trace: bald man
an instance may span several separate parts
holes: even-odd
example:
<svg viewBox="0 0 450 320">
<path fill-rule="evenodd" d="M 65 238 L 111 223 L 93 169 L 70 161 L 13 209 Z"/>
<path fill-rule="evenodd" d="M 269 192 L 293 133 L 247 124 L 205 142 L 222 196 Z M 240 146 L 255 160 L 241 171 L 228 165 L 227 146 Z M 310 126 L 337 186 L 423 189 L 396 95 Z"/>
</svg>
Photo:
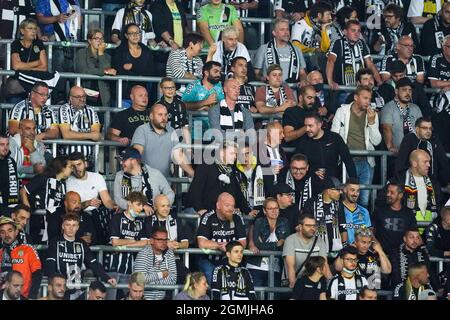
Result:
<svg viewBox="0 0 450 320">
<path fill-rule="evenodd" d="M 9 138 L 10 144 L 11 157 L 16 161 L 18 174 L 38 174 L 43 172 L 46 164 L 45 153 L 46 149 L 44 144 L 36 140 L 36 125 L 34 120 L 28 119 L 22 119 L 19 123 L 19 133 Z"/>
<path fill-rule="evenodd" d="M 129 145 L 136 129 L 141 125 L 150 121 L 148 110 L 148 92 L 143 86 L 137 85 L 132 87 L 130 98 L 132 102 L 131 107 L 114 115 L 110 128 L 109 127 L 107 138 L 110 140 L 118 142 L 125 146 Z"/>
<path fill-rule="evenodd" d="M 69 98 L 69 102 L 61 106 L 59 111 L 60 129 L 62 136 L 64 140 L 83 140 L 98 141 L 102 139 L 101 129 L 101 125 L 97 114 L 92 107 L 86 105 L 86 94 L 83 88 L 78 86 L 71 87 Z M 60 148 L 60 154 L 68 155 L 74 151 L 82 152 L 92 166 L 95 160 L 92 146 L 74 145 Z"/>
<path fill-rule="evenodd" d="M 194 171 L 188 161 L 182 149 L 180 148 L 175 148 L 179 141 L 174 129 L 168 123 L 168 112 L 166 106 L 158 103 L 152 106 L 150 110 L 150 125 L 144 124 L 138 127 L 135 132 L 132 139 L 131 146 L 139 151 L 143 158 L 143 162 L 149 166 L 158 170 L 166 177 L 171 177 L 171 172 L 170 168 L 172 161 L 177 164 L 191 177 L 194 175 Z"/>
<path fill-rule="evenodd" d="M 243 219 L 239 214 L 235 214 L 235 199 L 230 193 L 224 192 L 218 196 L 216 204 L 216 209 L 204 214 L 197 231 L 197 239 L 198 247 L 202 249 L 208 249 L 219 250 L 225 252 L 227 243 L 234 241 L 239 241 L 245 249 L 247 243 L 245 225 Z M 205 273 L 208 282 L 211 283 L 212 273 L 215 267 L 220 263 L 223 256 L 214 255 L 210 255 L 206 258 L 202 257 L 198 263 L 200 270 Z"/>
<path fill-rule="evenodd" d="M 240 82 L 236 79 L 230 79 L 225 81 L 224 88 L 225 99 L 221 100 L 213 107 L 209 110 L 208 119 L 209 117 L 210 128 L 220 130 L 222 134 L 229 132 L 242 131 L 246 131 L 249 129 L 254 129 L 253 119 L 250 111 L 246 108 L 241 107 L 241 105 L 237 103 L 240 92 Z"/>
<path fill-rule="evenodd" d="M 96 243 L 96 234 L 94 224 L 91 216 L 87 213 L 82 210 L 81 202 L 81 198 L 78 192 L 70 191 L 66 193 L 64 201 L 64 206 L 59 207 L 48 219 L 48 232 L 49 240 L 61 234 L 61 226 L 63 222 L 63 216 L 66 214 L 72 214 L 77 215 L 80 219 L 79 228 L 75 236 L 82 239 L 89 245 Z"/>
<path fill-rule="evenodd" d="M 423 222 L 430 223 L 437 217 L 437 213 L 441 206 L 441 193 L 440 188 L 432 176 L 429 175 L 431 158 L 427 152 L 421 149 L 417 149 L 412 151 L 409 157 L 410 166 L 406 173 L 405 180 L 405 194 L 404 198 L 406 202 L 406 207 L 412 211 L 416 218 L 417 222 Z M 425 228 L 419 228 L 419 232 L 422 234 Z"/>
</svg>

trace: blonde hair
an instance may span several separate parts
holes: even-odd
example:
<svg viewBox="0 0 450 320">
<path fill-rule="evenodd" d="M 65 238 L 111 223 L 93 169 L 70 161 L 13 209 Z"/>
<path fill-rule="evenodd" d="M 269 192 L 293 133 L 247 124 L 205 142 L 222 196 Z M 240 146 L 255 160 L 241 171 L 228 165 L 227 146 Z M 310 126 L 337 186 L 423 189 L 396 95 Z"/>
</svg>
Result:
<svg viewBox="0 0 450 320">
<path fill-rule="evenodd" d="M 186 291 L 189 296 L 194 296 L 195 284 L 197 284 L 203 279 L 201 278 L 206 278 L 205 274 L 202 272 L 192 272 L 194 273 L 189 273 L 186 278 L 184 286 L 183 291 Z"/>
<path fill-rule="evenodd" d="M 227 26 L 222 32 L 222 39 L 234 34 L 237 37 L 239 37 L 239 30 L 234 26 Z"/>
<path fill-rule="evenodd" d="M 138 286 L 145 287 L 145 276 L 143 272 L 135 272 L 130 275 L 129 283 L 130 285 L 134 283 L 138 285 Z"/>
</svg>

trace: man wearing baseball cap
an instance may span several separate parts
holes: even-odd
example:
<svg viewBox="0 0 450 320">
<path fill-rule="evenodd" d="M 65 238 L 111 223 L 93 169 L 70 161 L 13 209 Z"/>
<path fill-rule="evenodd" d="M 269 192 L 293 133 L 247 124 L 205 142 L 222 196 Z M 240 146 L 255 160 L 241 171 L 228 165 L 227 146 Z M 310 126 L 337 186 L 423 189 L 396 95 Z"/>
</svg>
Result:
<svg viewBox="0 0 450 320">
<path fill-rule="evenodd" d="M 344 227 L 345 221 L 344 211 L 340 199 L 342 190 L 344 186 L 336 177 L 328 176 L 323 179 L 321 184 L 322 192 L 307 200 L 303 209 L 302 214 L 313 214 L 316 220 L 318 227 L 317 234 L 327 242 L 329 253 L 336 253 L 343 248 L 343 243 L 347 243 L 348 236 L 345 228 Z"/>
<path fill-rule="evenodd" d="M 118 157 L 122 166 L 122 170 L 116 173 L 114 184 L 114 200 L 119 207 L 123 210 L 127 210 L 127 195 L 133 191 L 138 191 L 143 193 L 148 199 L 148 203 L 144 205 L 144 210 L 146 215 L 151 215 L 153 212 L 153 199 L 159 194 L 164 194 L 169 197 L 171 204 L 174 200 L 174 193 L 167 181 L 161 172 L 141 162 L 142 157 L 138 150 L 132 147 L 128 147 L 122 151 Z"/>
<path fill-rule="evenodd" d="M 36 299 L 38 294 L 42 277 L 42 269 L 41 262 L 37 253 L 32 247 L 26 244 L 20 244 L 17 237 L 19 231 L 15 222 L 10 218 L 1 215 L 0 220 L 0 236 L 3 246 L 0 250 L 0 277 L 3 278 L 3 274 L 13 270 L 21 273 L 24 281 L 24 285 L 21 292 L 24 297 L 31 299 Z M 3 281 L 0 278 L 0 284 Z"/>
</svg>

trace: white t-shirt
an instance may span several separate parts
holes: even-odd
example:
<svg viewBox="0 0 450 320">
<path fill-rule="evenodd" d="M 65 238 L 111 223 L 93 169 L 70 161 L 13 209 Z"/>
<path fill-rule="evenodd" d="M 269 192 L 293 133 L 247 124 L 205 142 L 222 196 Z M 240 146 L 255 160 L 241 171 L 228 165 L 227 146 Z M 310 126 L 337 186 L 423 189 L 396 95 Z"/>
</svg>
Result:
<svg viewBox="0 0 450 320">
<path fill-rule="evenodd" d="M 414 176 L 415 181 L 416 183 L 418 195 L 418 206 L 423 214 L 426 212 L 428 200 L 428 195 L 425 182 L 423 177 Z"/>
<path fill-rule="evenodd" d="M 107 189 L 106 183 L 102 175 L 92 172 L 86 171 L 87 177 L 85 180 L 78 179 L 72 176 L 69 177 L 66 182 L 66 188 L 67 192 L 72 191 L 77 192 L 80 196 L 82 202 L 95 198 L 99 198 L 99 193 Z M 85 211 L 90 211 L 96 208 L 91 206 L 85 209 Z"/>
</svg>

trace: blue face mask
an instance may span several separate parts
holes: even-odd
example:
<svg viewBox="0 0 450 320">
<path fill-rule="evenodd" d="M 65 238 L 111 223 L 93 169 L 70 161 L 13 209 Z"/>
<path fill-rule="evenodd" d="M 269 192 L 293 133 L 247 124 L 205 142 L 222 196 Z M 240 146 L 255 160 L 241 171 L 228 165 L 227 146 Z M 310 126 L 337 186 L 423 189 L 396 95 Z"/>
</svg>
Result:
<svg viewBox="0 0 450 320">
<path fill-rule="evenodd" d="M 352 275 L 356 272 L 357 268 L 356 268 L 352 270 L 350 270 L 344 267 L 343 270 L 344 271 L 347 273 Z"/>
<path fill-rule="evenodd" d="M 324 86 L 324 84 L 322 83 L 316 83 L 318 84 L 314 84 L 313 87 L 315 88 L 316 92 L 321 92 L 323 90 Z"/>
<path fill-rule="evenodd" d="M 136 210 L 130 208 L 128 211 L 132 218 L 136 218 L 139 217 L 139 213 L 135 211 Z"/>
</svg>

